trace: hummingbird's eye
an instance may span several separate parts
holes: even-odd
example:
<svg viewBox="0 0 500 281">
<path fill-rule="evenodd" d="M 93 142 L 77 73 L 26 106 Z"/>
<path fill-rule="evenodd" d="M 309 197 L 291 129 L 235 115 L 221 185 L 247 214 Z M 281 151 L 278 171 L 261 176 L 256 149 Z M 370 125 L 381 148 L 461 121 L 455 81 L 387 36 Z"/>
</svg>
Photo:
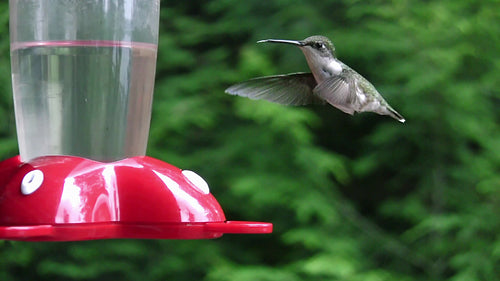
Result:
<svg viewBox="0 0 500 281">
<path fill-rule="evenodd" d="M 319 42 L 318 42 L 314 44 L 314 47 L 317 49 L 323 49 L 324 48 L 324 44 Z"/>
</svg>

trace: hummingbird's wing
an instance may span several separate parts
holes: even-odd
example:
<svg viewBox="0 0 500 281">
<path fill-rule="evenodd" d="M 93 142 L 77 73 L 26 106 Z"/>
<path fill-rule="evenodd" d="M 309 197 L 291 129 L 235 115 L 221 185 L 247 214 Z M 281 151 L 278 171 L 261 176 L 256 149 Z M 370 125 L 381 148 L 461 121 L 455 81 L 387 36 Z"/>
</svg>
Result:
<svg viewBox="0 0 500 281">
<path fill-rule="evenodd" d="M 354 80 L 345 75 L 341 73 L 340 75 L 336 75 L 326 79 L 319 84 L 313 89 L 313 93 L 319 97 L 325 100 L 332 105 L 345 112 L 352 115 L 355 111 L 352 105 L 356 100 L 356 94 L 354 88 Z"/>
<path fill-rule="evenodd" d="M 250 98 L 251 99 L 264 99 L 273 102 L 286 105 L 325 104 L 325 102 L 313 94 L 313 89 L 317 85 L 316 81 L 311 73 L 291 73 L 293 74 L 260 77 L 236 84 L 226 89 L 225 92 L 232 95 L 236 95 Z"/>
</svg>

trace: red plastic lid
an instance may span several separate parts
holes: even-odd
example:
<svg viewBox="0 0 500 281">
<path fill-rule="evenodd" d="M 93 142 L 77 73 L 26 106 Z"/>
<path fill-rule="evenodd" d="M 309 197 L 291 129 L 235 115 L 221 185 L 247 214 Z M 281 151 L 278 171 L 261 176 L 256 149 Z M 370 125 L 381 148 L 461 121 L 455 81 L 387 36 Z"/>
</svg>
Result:
<svg viewBox="0 0 500 281">
<path fill-rule="evenodd" d="M 135 157 L 111 163 L 104 163 L 78 157 L 66 156 L 48 156 L 35 159 L 27 163 L 23 163 L 16 157 L 0 162 L 0 239 L 39 241 L 61 241 L 120 238 L 173 239 L 192 239 L 217 238 L 226 233 L 272 233 L 272 224 L 259 222 L 226 221 L 223 211 L 217 201 L 211 194 L 207 183 L 194 172 L 181 169 L 150 157 Z"/>
</svg>

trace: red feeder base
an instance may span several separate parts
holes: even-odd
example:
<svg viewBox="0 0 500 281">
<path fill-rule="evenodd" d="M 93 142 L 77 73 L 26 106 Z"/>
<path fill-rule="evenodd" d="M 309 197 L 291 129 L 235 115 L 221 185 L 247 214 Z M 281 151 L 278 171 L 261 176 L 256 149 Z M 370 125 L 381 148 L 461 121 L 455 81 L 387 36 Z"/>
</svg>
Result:
<svg viewBox="0 0 500 281">
<path fill-rule="evenodd" d="M 150 157 L 135 157 L 111 163 L 104 163 L 74 156 L 48 156 L 37 158 L 25 163 L 17 156 L 0 163 L 0 239 L 35 241 L 65 241 L 126 238 L 151 239 L 198 239 L 217 238 L 226 233 L 243 233 L 252 234 L 272 232 L 272 224 L 260 222 L 226 221 L 223 211 L 217 201 L 210 193 L 209 188 L 205 181 L 194 172 L 181 169 Z"/>
</svg>

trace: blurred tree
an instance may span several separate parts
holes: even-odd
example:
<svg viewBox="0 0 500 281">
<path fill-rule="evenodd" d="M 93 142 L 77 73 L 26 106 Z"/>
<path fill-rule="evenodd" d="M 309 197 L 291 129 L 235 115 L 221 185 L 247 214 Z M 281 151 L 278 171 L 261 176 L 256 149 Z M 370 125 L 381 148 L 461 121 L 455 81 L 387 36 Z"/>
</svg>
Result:
<svg viewBox="0 0 500 281">
<path fill-rule="evenodd" d="M 3 2 L 0 5 L 0 159 L 4 159 L 14 154 L 15 153 L 17 144 L 15 134 L 15 123 L 14 119 L 13 108 L 11 84 L 9 48 L 8 25 L 9 16 L 8 15 L 8 4 Z"/>
<path fill-rule="evenodd" d="M 155 97 L 148 154 L 183 168 L 195 170 L 207 180 L 229 219 L 273 221 L 275 228 L 273 235 L 228 235 L 213 241 L 112 240 L 63 243 L 0 242 L 0 280 L 96 280 L 109 279 L 132 280 L 440 280 L 500 280 L 500 141 L 500 96 L 498 75 L 500 68 L 500 18 L 497 1 L 448 0 L 440 1 L 377 1 L 368 3 L 355 0 L 329 1 L 215 1 L 162 2 L 160 36 Z M 367 113 L 351 117 L 331 107 L 287 107 L 225 95 L 223 90 L 232 83 L 258 76 L 308 70 L 299 49 L 287 46 L 255 45 L 256 40 L 268 38 L 301 39 L 314 34 L 323 34 L 333 39 L 340 59 L 364 75 L 407 120 L 404 126 L 389 118 Z M 5 158 L 16 154 L 16 147 L 8 57 L 8 12 L 6 3 L 0 2 L 0 156 Z"/>
</svg>

